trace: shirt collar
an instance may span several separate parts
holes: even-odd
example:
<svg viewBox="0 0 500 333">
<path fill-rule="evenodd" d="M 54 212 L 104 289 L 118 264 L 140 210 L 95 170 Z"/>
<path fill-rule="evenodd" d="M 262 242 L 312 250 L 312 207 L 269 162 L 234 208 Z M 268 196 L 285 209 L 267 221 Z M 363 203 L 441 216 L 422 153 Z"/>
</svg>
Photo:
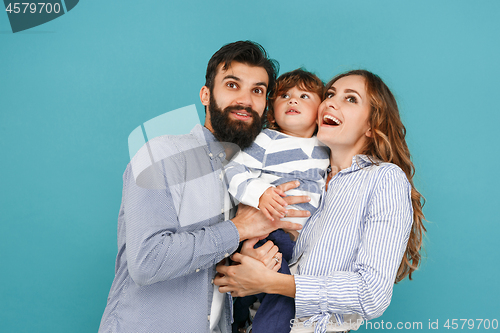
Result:
<svg viewBox="0 0 500 333">
<path fill-rule="evenodd" d="M 212 159 L 217 157 L 221 158 L 225 158 L 225 153 L 223 145 L 216 139 L 212 132 L 205 127 L 199 124 L 198 124 L 192 129 L 191 134 L 195 136 L 199 142 L 207 148 L 207 152 L 208 156 Z"/>
<path fill-rule="evenodd" d="M 354 172 L 359 170 L 377 163 L 381 162 L 374 158 L 374 157 L 361 154 L 353 156 L 351 166 L 348 168 L 342 170 L 341 172 L 343 173 L 347 173 Z"/>
</svg>

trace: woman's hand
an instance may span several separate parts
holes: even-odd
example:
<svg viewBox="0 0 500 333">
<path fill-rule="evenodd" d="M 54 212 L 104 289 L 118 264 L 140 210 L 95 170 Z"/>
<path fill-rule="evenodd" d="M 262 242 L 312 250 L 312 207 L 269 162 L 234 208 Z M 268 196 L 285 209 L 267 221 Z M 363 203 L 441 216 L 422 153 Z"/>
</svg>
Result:
<svg viewBox="0 0 500 333">
<path fill-rule="evenodd" d="M 231 259 L 238 264 L 230 266 L 217 265 L 216 269 L 220 274 L 217 275 L 214 280 L 214 284 L 219 286 L 219 290 L 221 293 L 230 292 L 232 296 L 240 297 L 266 292 L 265 285 L 273 278 L 268 274 L 279 274 L 266 268 L 266 266 L 261 262 L 248 256 L 237 253 L 232 255 Z"/>
<path fill-rule="evenodd" d="M 220 293 L 230 292 L 232 296 L 241 297 L 255 294 L 263 292 L 266 293 L 279 294 L 290 297 L 295 297 L 295 281 L 292 275 L 283 274 L 267 269 L 263 263 L 253 258 L 238 253 L 232 255 L 231 259 L 238 264 L 230 266 L 217 265 L 216 269 L 218 273 L 214 280 L 214 284 L 219 286 Z"/>
<path fill-rule="evenodd" d="M 257 238 L 253 238 L 244 242 L 241 249 L 240 253 L 260 261 L 269 269 L 276 271 L 280 269 L 281 265 L 282 255 L 279 251 L 278 247 L 271 241 L 268 241 L 263 245 L 257 248 L 254 248 L 255 244 L 261 239 Z"/>
</svg>

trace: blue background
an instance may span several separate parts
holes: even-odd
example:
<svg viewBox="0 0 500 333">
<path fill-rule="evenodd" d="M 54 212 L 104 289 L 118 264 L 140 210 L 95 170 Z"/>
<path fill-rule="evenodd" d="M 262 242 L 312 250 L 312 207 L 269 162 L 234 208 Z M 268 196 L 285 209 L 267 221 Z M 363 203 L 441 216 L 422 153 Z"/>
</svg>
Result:
<svg viewBox="0 0 500 333">
<path fill-rule="evenodd" d="M 500 319 L 499 254 L 499 224 L 498 127 L 500 123 L 498 89 L 500 85 L 499 1 L 330 1 L 316 4 L 303 1 L 139 1 L 123 0 L 119 1 L 82 1 L 70 12 L 53 21 L 24 32 L 12 34 L 6 13 L 0 13 L 0 332 L 96 332 L 114 275 L 117 216 L 121 198 L 122 174 L 129 160 L 127 139 L 130 132 L 145 121 L 171 110 L 195 103 L 201 118 L 204 112 L 198 97 L 209 57 L 225 43 L 249 38 L 262 44 L 281 65 L 281 73 L 303 66 L 319 75 L 325 81 L 341 71 L 363 67 L 381 75 L 397 97 L 408 134 L 407 138 L 416 168 L 415 184 L 428 201 L 424 210 L 427 219 L 426 258 L 413 280 L 396 284 L 391 305 L 378 322 L 422 322 L 424 329 L 437 320 L 441 329 L 447 319 Z"/>
</svg>

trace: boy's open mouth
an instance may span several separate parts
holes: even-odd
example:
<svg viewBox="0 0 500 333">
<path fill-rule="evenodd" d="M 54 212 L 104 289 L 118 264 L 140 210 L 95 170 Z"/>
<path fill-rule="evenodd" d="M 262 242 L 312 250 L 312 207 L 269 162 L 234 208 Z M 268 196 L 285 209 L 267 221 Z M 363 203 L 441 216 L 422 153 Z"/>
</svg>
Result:
<svg viewBox="0 0 500 333">
<path fill-rule="evenodd" d="M 329 114 L 325 115 L 324 115 L 323 119 L 323 123 L 330 126 L 338 126 L 342 124 L 342 122 L 337 118 L 331 115 L 327 115 Z"/>
<path fill-rule="evenodd" d="M 287 114 L 300 114 L 300 112 L 298 110 L 294 109 L 290 109 L 285 112 Z"/>
</svg>

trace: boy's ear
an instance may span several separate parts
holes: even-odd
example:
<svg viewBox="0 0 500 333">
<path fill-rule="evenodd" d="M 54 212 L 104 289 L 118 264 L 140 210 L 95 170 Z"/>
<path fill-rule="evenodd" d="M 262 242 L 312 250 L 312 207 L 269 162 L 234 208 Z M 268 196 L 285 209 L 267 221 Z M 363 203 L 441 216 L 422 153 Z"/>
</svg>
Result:
<svg viewBox="0 0 500 333">
<path fill-rule="evenodd" d="M 372 132 L 370 127 L 365 133 L 365 136 L 368 137 L 372 137 Z"/>
<path fill-rule="evenodd" d="M 203 86 L 200 91 L 200 98 L 201 102 L 204 106 L 208 106 L 210 103 L 210 91 L 208 87 L 207 86 Z"/>
</svg>

